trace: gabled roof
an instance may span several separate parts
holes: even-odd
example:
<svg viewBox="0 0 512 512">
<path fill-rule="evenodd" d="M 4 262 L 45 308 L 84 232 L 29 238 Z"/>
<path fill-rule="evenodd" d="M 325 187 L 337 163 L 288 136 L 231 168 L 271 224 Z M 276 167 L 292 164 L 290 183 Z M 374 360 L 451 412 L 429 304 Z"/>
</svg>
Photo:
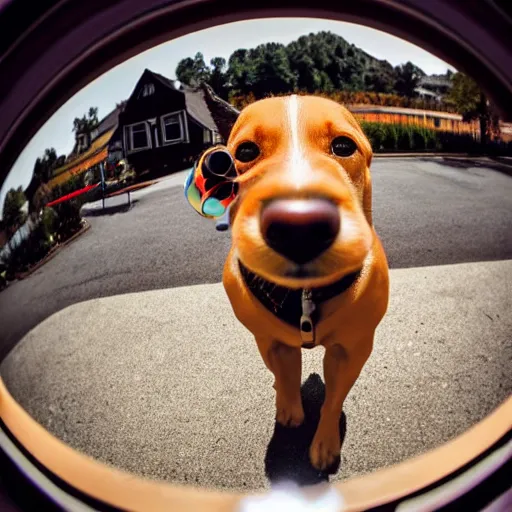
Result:
<svg viewBox="0 0 512 512">
<path fill-rule="evenodd" d="M 99 123 L 97 128 L 98 132 L 98 136 L 96 138 L 100 136 L 107 131 L 117 127 L 119 116 L 123 109 L 124 109 L 124 105 L 121 105 L 115 108 L 102 119 Z"/>
<path fill-rule="evenodd" d="M 76 158 L 61 167 L 54 170 L 52 179 L 47 183 L 51 188 L 67 180 L 73 175 L 79 174 L 85 171 L 94 165 L 106 159 L 108 155 L 107 145 L 115 129 L 111 129 L 93 141 L 90 147 Z"/>
<path fill-rule="evenodd" d="M 146 68 L 144 73 L 147 73 L 151 75 L 161 82 L 161 83 L 167 87 L 178 90 L 175 84 L 175 81 L 155 72 L 152 71 Z"/>
<path fill-rule="evenodd" d="M 205 100 L 203 91 L 198 89 L 194 89 L 183 85 L 183 92 L 185 95 L 186 105 L 188 113 L 198 122 L 205 127 L 214 131 L 218 131 L 218 128 L 213 118 Z"/>
<path fill-rule="evenodd" d="M 215 122 L 212 117 L 205 100 L 203 91 L 199 89 L 184 85 L 178 88 L 175 81 L 153 71 L 146 69 L 143 73 L 151 76 L 165 86 L 180 93 L 184 94 L 187 111 L 198 123 L 211 130 L 217 131 L 218 129 Z"/>
</svg>

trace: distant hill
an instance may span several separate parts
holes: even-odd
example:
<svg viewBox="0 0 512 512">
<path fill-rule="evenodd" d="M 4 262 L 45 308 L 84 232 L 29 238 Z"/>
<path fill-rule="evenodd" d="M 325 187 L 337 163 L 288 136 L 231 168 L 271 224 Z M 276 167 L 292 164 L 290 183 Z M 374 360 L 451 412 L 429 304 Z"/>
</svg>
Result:
<svg viewBox="0 0 512 512">
<path fill-rule="evenodd" d="M 409 98 L 415 96 L 415 89 L 427 76 L 422 69 L 410 62 L 394 67 L 388 61 L 375 58 L 338 35 L 325 31 L 302 36 L 287 45 L 270 42 L 251 49 L 239 49 L 233 52 L 227 62 L 222 58 L 214 58 L 206 65 L 202 54 L 198 53 L 192 58 L 182 59 L 176 69 L 176 75 L 180 82 L 190 85 L 205 81 L 224 99 L 236 96 L 252 95 L 257 99 L 273 94 L 279 94 L 292 92 L 327 93 L 338 91 L 358 91 L 401 95 Z M 449 82 L 449 76 L 442 75 L 433 80 L 437 86 L 439 81 L 445 79 Z M 429 84 L 425 83 L 421 86 L 428 88 Z"/>
</svg>

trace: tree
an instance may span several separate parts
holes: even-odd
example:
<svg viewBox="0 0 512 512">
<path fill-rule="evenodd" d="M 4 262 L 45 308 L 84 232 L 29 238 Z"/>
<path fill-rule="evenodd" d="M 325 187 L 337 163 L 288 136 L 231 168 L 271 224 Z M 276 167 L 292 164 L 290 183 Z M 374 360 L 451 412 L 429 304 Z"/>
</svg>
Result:
<svg viewBox="0 0 512 512">
<path fill-rule="evenodd" d="M 86 132 L 91 130 L 98 126 L 99 122 L 98 117 L 98 107 L 90 107 L 87 113 L 80 118 L 75 118 L 73 122 L 73 131 L 76 133 Z"/>
<path fill-rule="evenodd" d="M 298 91 L 329 94 L 340 91 L 369 92 L 400 95 L 407 99 L 395 98 L 396 101 L 404 103 L 415 96 L 415 90 L 425 73 L 411 62 L 395 67 L 385 60 L 376 59 L 338 35 L 327 31 L 323 31 L 302 36 L 285 46 L 270 42 L 251 49 L 242 48 L 233 52 L 228 60 L 226 70 L 226 60 L 218 57 L 211 60 L 209 66 L 205 65 L 203 54 L 197 53 L 194 58 L 181 59 L 176 70 L 176 76 L 183 84 L 192 85 L 207 83 L 220 96 L 225 99 L 229 98 L 239 106 L 246 104 L 248 98 L 262 98 L 271 94 L 280 94 Z"/>
<path fill-rule="evenodd" d="M 37 158 L 34 167 L 33 173 L 38 179 L 40 183 L 46 183 L 50 180 L 52 173 L 53 169 L 62 161 L 62 157 L 58 157 L 54 147 L 45 149 L 43 156 Z"/>
<path fill-rule="evenodd" d="M 22 187 L 20 185 L 17 189 L 13 188 L 8 191 L 5 197 L 2 214 L 3 214 L 3 223 L 10 238 L 16 231 L 26 220 L 26 214 L 21 210 L 26 201 L 25 195 Z"/>
<path fill-rule="evenodd" d="M 308 41 L 306 37 L 302 37 L 298 40 L 293 42 L 288 45 L 287 50 L 291 71 L 295 74 L 297 81 L 297 86 L 299 90 L 313 93 L 321 89 L 322 83 L 320 73 L 316 68 L 313 58 L 310 54 L 308 45 Z"/>
<path fill-rule="evenodd" d="M 237 95 L 246 95 L 251 94 L 254 77 L 254 72 L 251 59 L 249 57 L 249 51 L 246 49 L 237 49 L 230 57 L 228 61 L 227 80 L 231 87 L 232 94 Z"/>
<path fill-rule="evenodd" d="M 250 57 L 254 75 L 252 87 L 252 91 L 257 99 L 263 98 L 270 94 L 280 94 L 292 92 L 297 86 L 297 78 L 290 68 L 290 64 L 288 58 L 284 45 L 275 43 L 269 43 L 264 45 L 259 46 L 250 52 Z"/>
<path fill-rule="evenodd" d="M 201 52 L 197 52 L 194 58 L 186 58 L 181 60 L 178 64 L 175 73 L 178 80 L 182 83 L 189 86 L 197 86 L 203 82 L 209 82 L 211 71 L 204 61 L 204 57 Z"/>
<path fill-rule="evenodd" d="M 420 80 L 425 74 L 421 69 L 409 61 L 405 64 L 395 67 L 396 78 L 395 89 L 399 94 L 411 98 L 415 95 L 415 88 L 417 87 Z"/>
<path fill-rule="evenodd" d="M 479 120 L 481 142 L 484 147 L 488 143 L 489 137 L 499 135 L 499 117 L 495 108 L 487 98 L 476 82 L 468 76 L 458 72 L 451 75 L 452 87 L 446 99 L 453 104 L 458 112 L 462 115 L 464 121 Z"/>
<path fill-rule="evenodd" d="M 218 96 L 219 95 L 223 99 L 227 100 L 228 96 L 228 89 L 229 87 L 226 72 L 226 60 L 221 57 L 215 57 L 211 59 L 210 64 L 212 68 L 210 74 L 209 78 L 208 83 L 212 88 Z"/>
<path fill-rule="evenodd" d="M 183 84 L 190 86 L 195 79 L 194 60 L 188 57 L 187 58 L 180 60 L 175 71 L 176 76 L 179 81 Z"/>
</svg>

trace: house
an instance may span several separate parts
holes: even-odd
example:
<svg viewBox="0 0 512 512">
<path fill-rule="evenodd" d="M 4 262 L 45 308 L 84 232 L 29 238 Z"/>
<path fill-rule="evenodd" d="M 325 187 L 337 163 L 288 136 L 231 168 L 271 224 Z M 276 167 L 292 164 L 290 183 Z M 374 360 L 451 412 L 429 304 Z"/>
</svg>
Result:
<svg viewBox="0 0 512 512">
<path fill-rule="evenodd" d="M 453 83 L 451 79 L 452 74 L 449 72 L 445 75 L 435 75 L 425 76 L 421 77 L 418 83 L 418 87 L 425 90 L 428 90 L 437 95 L 440 96 L 446 95 L 451 89 L 453 87 Z"/>
<path fill-rule="evenodd" d="M 156 174 L 164 174 L 185 168 L 207 148 L 224 140 L 209 108 L 206 95 L 214 92 L 203 87 L 194 88 L 178 84 L 172 80 L 146 69 L 138 81 L 119 118 L 119 134 L 122 138 L 122 145 L 125 158 L 138 175 L 147 171 Z"/>
<path fill-rule="evenodd" d="M 441 102 L 443 97 L 443 96 L 429 89 L 422 87 L 417 87 L 413 90 L 419 98 L 425 99 L 429 99 L 433 100 L 437 102 Z"/>
<path fill-rule="evenodd" d="M 49 188 L 51 189 L 68 181 L 71 177 L 82 175 L 90 170 L 94 170 L 111 162 L 115 161 L 116 157 L 122 158 L 122 153 L 115 146 L 115 141 L 113 137 L 117 132 L 119 116 L 125 106 L 123 102 L 102 119 L 96 127 L 89 131 L 83 131 L 75 133 L 75 144 L 65 163 L 54 170 L 51 179 L 48 183 Z"/>
</svg>

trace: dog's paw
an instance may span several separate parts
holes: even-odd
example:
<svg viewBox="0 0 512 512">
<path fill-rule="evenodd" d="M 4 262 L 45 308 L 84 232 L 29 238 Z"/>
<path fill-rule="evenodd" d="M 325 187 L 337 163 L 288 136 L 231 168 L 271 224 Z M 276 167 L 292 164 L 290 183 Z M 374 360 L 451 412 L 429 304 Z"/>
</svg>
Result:
<svg viewBox="0 0 512 512">
<path fill-rule="evenodd" d="M 304 411 L 301 403 L 296 404 L 292 405 L 287 403 L 288 404 L 281 404 L 277 401 L 276 408 L 276 421 L 283 426 L 288 427 L 298 427 L 303 423 L 304 419 Z"/>
<path fill-rule="evenodd" d="M 310 447 L 309 454 L 312 465 L 317 469 L 322 471 L 330 469 L 339 463 L 340 457 L 341 446 L 338 433 L 335 431 L 331 433 L 324 433 L 317 431 Z"/>
</svg>

